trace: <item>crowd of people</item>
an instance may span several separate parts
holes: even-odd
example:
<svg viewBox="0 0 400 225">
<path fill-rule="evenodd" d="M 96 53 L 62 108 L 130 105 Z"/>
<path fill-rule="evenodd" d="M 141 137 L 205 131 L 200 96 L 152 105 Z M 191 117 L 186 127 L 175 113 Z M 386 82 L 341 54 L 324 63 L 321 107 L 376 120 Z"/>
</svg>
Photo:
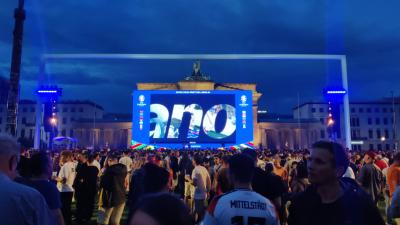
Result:
<svg viewBox="0 0 400 225">
<path fill-rule="evenodd" d="M 36 224 L 40 225 L 53 224 L 112 224 L 119 225 L 124 217 L 127 225 L 189 225 L 200 224 L 209 225 L 220 224 L 297 225 L 344 224 L 367 225 L 400 224 L 400 154 L 394 151 L 390 152 L 369 151 L 363 152 L 347 151 L 338 143 L 323 141 L 316 142 L 310 150 L 292 151 L 273 151 L 257 149 L 247 149 L 239 151 L 225 150 L 167 150 L 157 151 L 109 150 L 95 151 L 79 150 L 55 152 L 31 151 L 21 150 L 17 142 L 10 137 L 0 137 L 0 212 L 1 224 Z"/>
</svg>

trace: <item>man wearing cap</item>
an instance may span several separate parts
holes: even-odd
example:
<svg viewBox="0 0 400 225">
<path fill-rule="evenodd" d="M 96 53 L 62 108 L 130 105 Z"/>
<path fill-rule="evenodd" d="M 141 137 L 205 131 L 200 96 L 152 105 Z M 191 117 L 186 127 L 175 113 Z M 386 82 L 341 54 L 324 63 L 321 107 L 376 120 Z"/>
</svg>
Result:
<svg viewBox="0 0 400 225">
<path fill-rule="evenodd" d="M 381 194 L 382 188 L 383 176 L 381 171 L 374 163 L 376 155 L 374 152 L 371 151 L 366 153 L 364 157 L 364 164 L 360 171 L 358 176 L 357 179 L 358 182 L 365 191 L 371 196 L 372 199 L 376 204 L 379 199 L 379 195 Z"/>
</svg>

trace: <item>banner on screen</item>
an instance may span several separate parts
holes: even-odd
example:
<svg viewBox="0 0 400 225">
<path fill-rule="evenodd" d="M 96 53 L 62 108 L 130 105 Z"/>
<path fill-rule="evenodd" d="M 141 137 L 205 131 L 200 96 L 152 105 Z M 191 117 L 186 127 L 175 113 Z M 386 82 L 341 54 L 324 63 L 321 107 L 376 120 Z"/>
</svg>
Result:
<svg viewBox="0 0 400 225">
<path fill-rule="evenodd" d="M 216 147 L 239 144 L 248 142 L 253 140 L 252 113 L 252 91 L 133 91 L 133 98 L 132 141 L 136 142 L 166 147 L 179 148 L 183 146 L 200 147 Z"/>
</svg>

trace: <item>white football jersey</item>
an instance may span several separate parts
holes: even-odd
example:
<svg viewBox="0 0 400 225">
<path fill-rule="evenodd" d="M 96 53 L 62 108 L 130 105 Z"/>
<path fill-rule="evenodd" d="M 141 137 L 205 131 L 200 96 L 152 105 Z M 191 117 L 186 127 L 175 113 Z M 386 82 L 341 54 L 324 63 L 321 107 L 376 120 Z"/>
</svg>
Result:
<svg viewBox="0 0 400 225">
<path fill-rule="evenodd" d="M 274 206 L 268 199 L 253 191 L 248 189 L 236 189 L 233 191 L 214 198 L 209 206 L 202 224 L 205 225 L 279 225 L 279 220 Z"/>
</svg>

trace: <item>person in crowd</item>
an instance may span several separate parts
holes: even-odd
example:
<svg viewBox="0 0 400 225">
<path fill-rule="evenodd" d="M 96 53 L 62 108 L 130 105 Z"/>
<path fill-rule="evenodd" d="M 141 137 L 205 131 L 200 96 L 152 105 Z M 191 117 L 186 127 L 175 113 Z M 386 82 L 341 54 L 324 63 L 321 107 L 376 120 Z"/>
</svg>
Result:
<svg viewBox="0 0 400 225">
<path fill-rule="evenodd" d="M 344 174 L 343 173 L 343 177 L 346 177 L 351 179 L 355 179 L 355 175 L 351 166 L 348 166 Z"/>
<path fill-rule="evenodd" d="M 125 150 L 124 152 L 123 150 L 123 154 L 122 156 L 119 160 L 119 164 L 120 163 L 126 166 L 128 173 L 131 171 L 133 162 L 132 158 L 130 156 L 130 152 L 129 150 Z"/>
<path fill-rule="evenodd" d="M 93 163 L 94 157 L 86 153 L 81 155 L 79 168 L 78 166 L 76 176 L 74 183 L 75 194 L 76 206 L 76 218 L 78 224 L 88 224 L 92 216 L 94 207 L 97 190 L 97 179 L 99 171 Z"/>
<path fill-rule="evenodd" d="M 143 185 L 144 189 L 143 194 L 162 192 L 168 192 L 170 189 L 169 185 L 170 175 L 168 171 L 164 168 L 162 168 L 154 164 L 148 163 L 144 166 L 145 175 L 144 177 L 144 181 Z"/>
<path fill-rule="evenodd" d="M 284 201 L 284 194 L 288 193 L 287 187 L 281 177 L 273 173 L 274 167 L 272 163 L 265 163 L 265 171 L 260 168 L 256 166 L 255 170 L 252 181 L 252 186 L 253 190 L 268 199 L 272 202 L 279 213 L 279 217 L 281 222 L 285 222 L 287 217 L 285 212 Z M 253 150 L 248 150 L 244 152 L 244 153 L 254 160 L 255 164 L 256 165 L 258 160 L 257 153 Z"/>
<path fill-rule="evenodd" d="M 349 164 L 347 153 L 341 145 L 337 143 L 324 141 L 320 141 L 313 144 L 313 148 L 307 164 L 309 180 L 312 185 L 303 192 L 294 197 L 289 208 L 289 212 L 288 225 L 321 225 L 319 224 L 332 225 L 344 224 L 353 225 L 383 225 L 385 224 L 376 206 L 371 199 L 357 184 L 354 180 L 342 177 Z"/>
<path fill-rule="evenodd" d="M 192 209 L 193 202 L 194 188 L 192 184 L 191 183 L 191 179 L 190 177 L 194 168 L 191 160 L 188 154 L 184 153 L 181 160 L 179 164 L 180 175 L 182 176 L 184 182 L 183 185 L 183 191 L 184 199 L 185 203 L 189 206 L 190 209 Z"/>
<path fill-rule="evenodd" d="M 270 163 L 265 164 L 266 172 L 259 167 L 255 167 L 252 182 L 252 187 L 254 191 L 260 194 L 271 201 L 277 209 L 280 209 L 282 205 L 282 197 L 285 192 L 284 184 L 282 178 L 276 174 L 272 173 L 273 169 L 273 165 Z M 253 159 L 256 166 L 257 164 L 257 153 L 252 150 L 248 150 L 243 153 Z"/>
<path fill-rule="evenodd" d="M 294 175 L 291 181 L 290 186 L 291 193 L 299 193 L 305 191 L 306 189 L 310 184 L 308 179 L 307 174 L 306 168 L 302 167 L 297 167 L 296 169 L 296 173 L 294 173 Z"/>
<path fill-rule="evenodd" d="M 352 155 L 349 153 L 350 164 L 349 165 L 352 169 L 352 170 L 355 175 L 358 174 L 359 168 L 357 164 L 357 159 L 358 155 Z"/>
<path fill-rule="evenodd" d="M 273 165 L 274 165 L 273 172 L 275 174 L 281 177 L 284 182 L 288 182 L 288 173 L 286 169 L 281 165 L 281 158 L 277 153 L 274 158 Z"/>
<path fill-rule="evenodd" d="M 72 219 L 71 206 L 74 192 L 73 185 L 76 174 L 76 166 L 72 158 L 73 155 L 71 151 L 62 151 L 60 160 L 61 168 L 59 172 L 58 177 L 54 178 L 56 180 L 61 183 L 61 187 L 59 189 L 61 193 L 62 213 L 64 218 L 65 224 L 70 225 Z"/>
<path fill-rule="evenodd" d="M 399 193 L 394 197 L 396 191 L 397 192 L 399 192 L 398 188 L 400 184 L 400 153 L 398 153 L 393 157 L 393 161 L 389 168 L 387 168 L 386 173 L 386 186 L 387 186 L 385 198 L 387 207 L 387 215 L 388 223 L 391 224 L 396 224 L 396 220 L 398 220 L 397 222 L 400 220 L 395 217 L 400 217 L 399 202 L 397 201 L 400 201 L 399 196 L 400 198 Z"/>
<path fill-rule="evenodd" d="M 53 225 L 57 223 L 50 211 L 45 199 L 37 190 L 22 184 L 17 183 L 13 181 L 17 175 L 17 167 L 20 155 L 20 146 L 13 138 L 6 136 L 0 136 L 0 224 L 11 225 L 33 224 L 38 225 Z"/>
<path fill-rule="evenodd" d="M 135 199 L 128 199 L 129 209 L 130 215 L 133 211 L 134 207 L 137 203 L 144 195 L 148 194 L 164 192 L 168 192 L 170 189 L 169 184 L 170 176 L 167 170 L 156 165 L 152 163 L 146 163 L 143 167 L 143 175 L 142 179 L 136 179 L 143 183 L 136 183 L 132 182 L 134 187 L 142 187 L 135 190 L 141 190 L 141 192 L 136 192 L 134 195 Z"/>
<path fill-rule="evenodd" d="M 125 165 L 118 163 L 117 155 L 112 154 L 107 157 L 107 161 L 108 167 L 100 179 L 100 194 L 99 201 L 98 222 L 99 224 L 106 225 L 110 223 L 114 225 L 119 225 L 124 210 L 125 202 L 125 192 L 127 184 L 126 180 L 127 176 L 127 169 Z"/>
<path fill-rule="evenodd" d="M 232 190 L 233 188 L 233 186 L 229 180 L 229 175 L 228 171 L 229 163 L 229 156 L 225 155 L 227 156 L 223 156 L 221 160 L 222 161 L 221 165 L 216 172 L 214 182 L 214 184 L 216 196 L 226 193 Z"/>
<path fill-rule="evenodd" d="M 179 153 L 177 152 L 171 152 L 169 159 L 169 168 L 171 169 L 172 175 L 172 186 L 174 191 L 178 191 L 178 187 L 177 189 L 178 184 L 179 166 L 179 159 L 178 161 Z"/>
<path fill-rule="evenodd" d="M 385 168 L 389 167 L 388 163 L 383 159 L 382 155 L 378 155 L 380 154 L 376 155 L 375 160 L 375 164 L 382 172 Z"/>
<path fill-rule="evenodd" d="M 357 180 L 361 186 L 371 197 L 375 203 L 377 203 L 379 199 L 382 192 L 382 188 L 383 176 L 381 171 L 374 163 L 376 155 L 374 152 L 371 151 L 364 155 L 364 164 L 360 171 L 358 175 Z"/>
<path fill-rule="evenodd" d="M 99 163 L 100 158 L 100 154 L 97 152 L 92 154 L 94 159 L 92 164 L 98 169 L 99 172 L 101 170 L 100 161 Z"/>
<path fill-rule="evenodd" d="M 179 199 L 170 194 L 166 193 L 159 193 L 155 194 L 150 194 L 143 197 L 136 205 L 133 211 L 132 216 L 128 220 L 130 225 L 194 225 L 193 219 L 190 214 L 190 212 L 186 205 Z"/>
<path fill-rule="evenodd" d="M 293 162 L 289 163 L 290 164 L 286 163 L 286 164 L 289 164 L 284 167 L 287 169 L 289 175 L 288 180 L 288 184 L 290 185 L 293 179 L 297 176 L 297 172 L 298 168 L 297 169 L 298 163 L 299 162 L 292 160 L 294 159 L 289 159 Z"/>
<path fill-rule="evenodd" d="M 144 166 L 151 163 L 147 163 L 142 166 L 141 167 L 136 169 L 132 174 L 131 178 L 131 182 L 129 183 L 128 202 L 128 206 L 131 210 L 132 209 L 140 197 L 143 195 L 144 191 L 144 183 L 145 171 Z"/>
<path fill-rule="evenodd" d="M 387 211 L 387 219 L 388 217 L 387 223 L 391 225 L 399 225 L 400 223 L 400 186 L 397 186 L 392 196 L 390 204 Z"/>
<path fill-rule="evenodd" d="M 211 188 L 211 180 L 209 174 L 207 170 L 204 166 L 202 166 L 203 161 L 204 161 L 202 156 L 198 154 L 194 156 L 193 163 L 194 169 L 193 169 L 191 177 L 194 188 L 194 212 L 196 220 L 197 223 L 201 221 L 203 218 L 205 213 L 206 205 L 208 194 Z"/>
<path fill-rule="evenodd" d="M 28 150 L 26 149 L 22 149 L 21 152 L 20 156 L 20 160 L 17 167 L 18 175 L 19 175 L 17 180 L 19 179 L 23 180 L 27 180 L 28 179 L 32 176 L 31 171 L 31 167 L 29 157 L 30 155 Z"/>
<path fill-rule="evenodd" d="M 394 156 L 393 161 L 387 172 L 387 182 L 389 190 L 389 198 L 391 199 L 396 189 L 396 187 L 400 185 L 400 153 L 398 153 Z"/>
<path fill-rule="evenodd" d="M 127 179 L 128 183 L 127 190 L 125 191 L 129 191 L 129 187 L 130 177 L 133 165 L 133 161 L 131 157 L 130 156 L 130 151 L 128 150 L 124 150 L 123 153 L 122 157 L 119 159 L 119 163 L 120 163 L 126 166 L 127 170 Z"/>
<path fill-rule="evenodd" d="M 266 198 L 252 190 L 251 184 L 255 168 L 254 160 L 247 155 L 243 154 L 238 154 L 231 157 L 229 161 L 229 174 L 234 186 L 234 190 L 233 191 L 217 197 L 213 199 L 207 210 L 204 220 L 202 224 L 205 225 L 233 224 L 254 224 L 277 225 L 280 223 L 279 222 L 274 205 Z"/>
<path fill-rule="evenodd" d="M 43 195 L 50 210 L 58 225 L 64 225 L 64 219 L 61 210 L 61 204 L 60 193 L 55 184 L 55 183 L 50 180 L 52 176 L 53 165 L 52 161 L 50 157 L 46 152 L 42 151 L 32 155 L 29 162 L 30 166 L 31 174 L 31 178 L 28 180 L 24 180 L 23 184 L 27 185 L 37 190 Z"/>
</svg>

